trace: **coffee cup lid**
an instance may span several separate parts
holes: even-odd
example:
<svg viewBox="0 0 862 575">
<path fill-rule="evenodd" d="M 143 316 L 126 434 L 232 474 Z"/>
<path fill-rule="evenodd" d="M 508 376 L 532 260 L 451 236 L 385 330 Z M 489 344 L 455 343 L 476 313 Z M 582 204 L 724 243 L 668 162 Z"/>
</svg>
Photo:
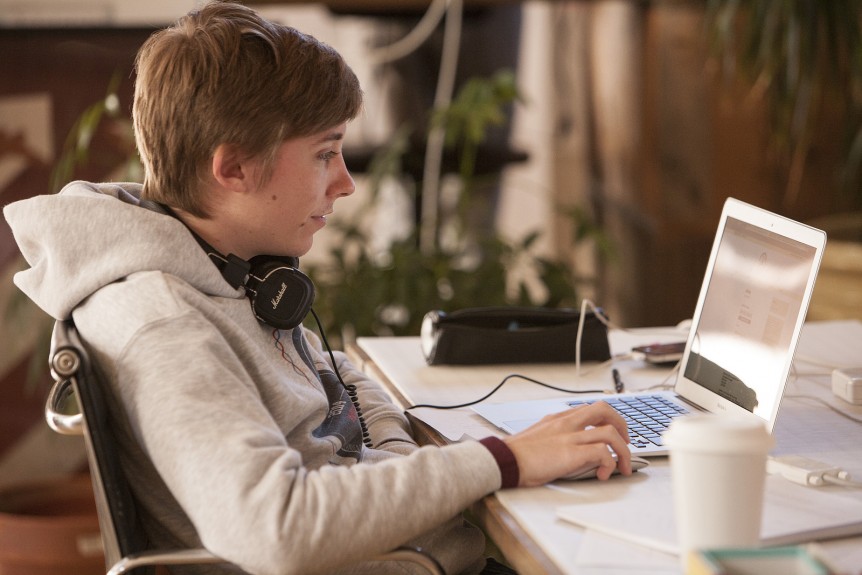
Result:
<svg viewBox="0 0 862 575">
<path fill-rule="evenodd" d="M 733 415 L 703 414 L 696 414 L 675 419 L 663 435 L 663 442 L 671 450 L 694 450 L 702 452 L 726 453 L 757 452 L 768 452 L 774 444 L 774 440 L 767 430 L 764 422 L 757 419 Z"/>
</svg>

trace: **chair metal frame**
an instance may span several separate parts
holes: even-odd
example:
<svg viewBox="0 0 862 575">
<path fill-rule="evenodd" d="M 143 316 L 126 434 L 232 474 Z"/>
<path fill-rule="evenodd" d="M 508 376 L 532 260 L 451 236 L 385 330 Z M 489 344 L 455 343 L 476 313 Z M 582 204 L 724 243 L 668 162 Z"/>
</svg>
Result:
<svg viewBox="0 0 862 575">
<path fill-rule="evenodd" d="M 49 356 L 49 363 L 54 383 L 46 401 L 45 418 L 50 428 L 63 435 L 82 435 L 84 440 L 93 487 L 106 565 L 106 575 L 120 575 L 141 568 L 151 569 L 158 566 L 229 563 L 203 548 L 189 549 L 150 549 L 137 516 L 135 501 L 120 465 L 115 440 L 107 419 L 108 413 L 104 397 L 105 391 L 79 334 L 72 320 L 60 320 L 55 323 Z M 423 568 L 431 575 L 446 575 L 440 563 L 421 548 L 400 547 L 387 553 L 369 558 L 369 561 L 404 561 L 413 563 Z M 73 399 L 78 402 L 74 410 L 68 409 Z"/>
</svg>

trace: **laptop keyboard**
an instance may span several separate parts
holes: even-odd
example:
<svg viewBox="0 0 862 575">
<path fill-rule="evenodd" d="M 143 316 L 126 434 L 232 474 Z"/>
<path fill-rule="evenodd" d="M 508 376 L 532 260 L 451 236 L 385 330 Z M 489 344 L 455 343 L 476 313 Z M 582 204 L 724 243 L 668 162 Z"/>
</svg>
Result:
<svg viewBox="0 0 862 575">
<path fill-rule="evenodd" d="M 625 418 L 627 424 L 632 447 L 643 448 L 651 445 L 662 446 L 661 434 L 666 430 L 672 419 L 680 415 L 690 413 L 685 408 L 660 395 L 640 395 L 627 397 L 589 400 L 571 400 L 566 402 L 572 407 L 594 403 L 598 401 L 604 401 L 609 404 Z"/>
</svg>

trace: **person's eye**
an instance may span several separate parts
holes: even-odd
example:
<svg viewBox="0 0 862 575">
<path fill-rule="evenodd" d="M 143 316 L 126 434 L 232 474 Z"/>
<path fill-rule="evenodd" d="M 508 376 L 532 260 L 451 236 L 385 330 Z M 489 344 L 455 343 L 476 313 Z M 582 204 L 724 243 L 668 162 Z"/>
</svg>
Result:
<svg viewBox="0 0 862 575">
<path fill-rule="evenodd" d="M 331 150 L 329 151 L 323 152 L 323 153 L 319 155 L 320 159 L 327 162 L 331 160 L 335 157 L 339 155 L 339 152 Z"/>
</svg>

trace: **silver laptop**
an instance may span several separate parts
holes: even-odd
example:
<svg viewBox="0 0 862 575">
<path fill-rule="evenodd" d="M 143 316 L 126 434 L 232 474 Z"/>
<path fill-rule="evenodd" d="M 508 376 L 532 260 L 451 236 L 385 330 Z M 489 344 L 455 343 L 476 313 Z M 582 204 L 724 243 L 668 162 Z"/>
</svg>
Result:
<svg viewBox="0 0 862 575">
<path fill-rule="evenodd" d="M 478 404 L 473 410 L 507 433 L 515 433 L 530 426 L 545 415 L 594 401 L 608 401 L 628 417 L 632 452 L 644 456 L 668 454 L 661 439 L 661 427 L 677 416 L 696 411 L 733 414 L 762 419 L 771 433 L 811 296 L 826 240 L 824 232 L 729 197 L 725 202 L 673 391 L 568 397 L 558 399 Z M 655 419 L 660 427 L 654 430 L 647 419 Z"/>
</svg>

